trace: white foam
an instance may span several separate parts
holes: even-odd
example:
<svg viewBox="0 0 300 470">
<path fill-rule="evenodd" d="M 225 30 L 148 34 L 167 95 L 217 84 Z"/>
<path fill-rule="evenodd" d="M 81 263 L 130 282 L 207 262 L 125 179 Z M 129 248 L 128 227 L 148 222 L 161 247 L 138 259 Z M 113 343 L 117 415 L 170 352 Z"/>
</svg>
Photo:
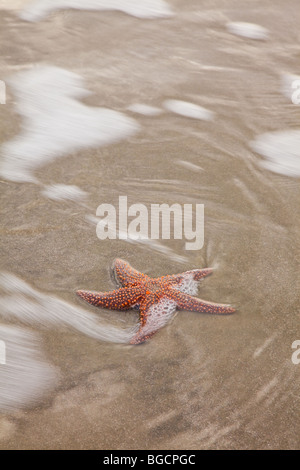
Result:
<svg viewBox="0 0 300 470">
<path fill-rule="evenodd" d="M 155 116 L 159 115 L 163 112 L 160 108 L 151 106 L 145 104 L 139 103 L 138 103 L 130 105 L 127 109 L 133 112 L 139 114 L 147 116 Z"/>
<path fill-rule="evenodd" d="M 46 186 L 42 192 L 42 194 L 50 199 L 55 200 L 70 200 L 75 201 L 81 199 L 85 197 L 87 193 L 82 190 L 76 186 L 72 185 L 54 184 L 55 185 Z"/>
<path fill-rule="evenodd" d="M 269 34 L 267 29 L 259 25 L 251 23 L 245 22 L 231 22 L 226 24 L 228 31 L 236 35 L 252 39 L 261 40 L 269 39 L 268 38 Z"/>
<path fill-rule="evenodd" d="M 147 322 L 143 329 L 143 334 L 146 335 L 150 333 L 158 330 L 164 326 L 175 316 L 176 308 L 176 302 L 166 298 L 164 298 L 157 303 L 150 307 L 147 313 Z"/>
<path fill-rule="evenodd" d="M 40 341 L 37 335 L 22 328 L 2 325 L 0 328 L 0 340 L 4 342 L 6 351 L 6 360 L 5 364 L 0 364 L 0 410 L 5 411 L 11 411 L 32 403 L 35 400 L 40 398 L 45 392 L 53 387 L 57 375 L 54 368 L 45 361 L 41 352 L 41 346 Z"/>
<path fill-rule="evenodd" d="M 70 327 L 90 337 L 100 340 L 121 343 L 129 343 L 131 339 L 138 329 L 138 325 L 124 329 L 108 324 L 92 311 L 88 311 L 60 299 L 56 297 L 41 293 L 13 274 L 3 273 L 0 276 L 0 285 L 8 294 L 1 298 L 1 307 L 0 316 L 6 320 L 17 320 L 29 325 L 36 325 L 42 327 Z"/>
<path fill-rule="evenodd" d="M 191 271 L 184 274 L 182 280 L 179 284 L 173 286 L 173 289 L 174 288 L 184 293 L 191 295 L 196 295 L 198 291 L 198 288 L 199 282 L 194 279 L 194 275 L 193 271 Z"/>
<path fill-rule="evenodd" d="M 94 147 L 106 145 L 126 138 L 136 132 L 139 128 L 136 121 L 118 112 L 104 108 L 88 107 L 77 100 L 90 93 L 84 88 L 82 78 L 74 73 L 60 68 L 47 66 L 38 66 L 29 71 L 21 72 L 9 82 L 17 102 L 16 110 L 23 118 L 22 129 L 20 134 L 2 146 L 1 152 L 3 160 L 0 167 L 0 173 L 4 178 L 14 181 L 37 181 L 32 174 L 34 169 L 50 161 L 74 151 L 88 147 Z"/>
<path fill-rule="evenodd" d="M 172 112 L 186 117 L 203 120 L 213 120 L 214 113 L 202 107 L 192 103 L 178 100 L 167 100 L 162 104 L 166 109 Z"/>
<path fill-rule="evenodd" d="M 291 103 L 293 102 L 293 96 L 296 96 L 295 97 L 298 102 L 293 104 L 300 104 L 300 92 L 298 91 L 300 87 L 300 76 L 298 75 L 287 73 L 283 73 L 281 76 L 281 90 L 284 95 L 288 98 Z"/>
<path fill-rule="evenodd" d="M 257 137 L 250 145 L 254 151 L 266 157 L 267 161 L 260 162 L 261 166 L 273 172 L 288 176 L 296 177 L 300 177 L 300 130 L 288 130 L 284 131 L 265 133 Z"/>
<path fill-rule="evenodd" d="M 84 0 L 37 0 L 27 6 L 20 14 L 21 18 L 28 21 L 37 21 L 43 18 L 53 11 L 70 8 L 85 10 L 113 10 L 120 11 L 138 18 L 145 19 L 170 17 L 173 14 L 170 6 L 163 0 Z"/>
</svg>

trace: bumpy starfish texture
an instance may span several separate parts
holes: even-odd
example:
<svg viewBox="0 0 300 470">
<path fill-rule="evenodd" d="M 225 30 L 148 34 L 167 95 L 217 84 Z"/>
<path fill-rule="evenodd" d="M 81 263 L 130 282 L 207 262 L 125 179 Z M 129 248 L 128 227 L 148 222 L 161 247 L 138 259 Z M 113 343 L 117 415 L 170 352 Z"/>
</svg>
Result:
<svg viewBox="0 0 300 470">
<path fill-rule="evenodd" d="M 135 307 L 139 307 L 140 321 L 139 329 L 130 342 L 132 344 L 138 344 L 143 342 L 153 336 L 155 332 L 167 323 L 174 314 L 177 308 L 179 309 L 212 314 L 231 314 L 236 310 L 230 305 L 211 303 L 192 296 L 197 293 L 198 282 L 203 278 L 211 274 L 212 268 L 190 270 L 180 274 L 163 276 L 159 278 L 152 278 L 134 269 L 126 262 L 120 259 L 116 259 L 113 265 L 114 274 L 116 279 L 121 286 L 119 289 L 105 293 L 80 290 L 76 293 L 86 301 L 91 304 L 98 307 L 116 310 L 128 310 Z"/>
</svg>

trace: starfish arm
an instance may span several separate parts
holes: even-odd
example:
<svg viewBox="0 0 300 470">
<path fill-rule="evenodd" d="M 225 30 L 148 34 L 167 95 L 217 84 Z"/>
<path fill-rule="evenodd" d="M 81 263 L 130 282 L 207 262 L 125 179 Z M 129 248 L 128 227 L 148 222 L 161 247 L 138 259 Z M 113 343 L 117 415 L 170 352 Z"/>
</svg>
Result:
<svg viewBox="0 0 300 470">
<path fill-rule="evenodd" d="M 136 270 L 130 266 L 130 264 L 121 259 L 116 259 L 113 264 L 113 271 L 116 279 L 123 287 L 132 286 L 137 284 L 150 278 L 148 276 Z"/>
<path fill-rule="evenodd" d="M 213 272 L 212 268 L 208 268 L 204 269 L 199 269 L 187 271 L 177 275 L 163 276 L 163 282 L 166 282 L 173 286 L 176 289 L 187 294 L 192 295 L 197 295 L 198 289 L 199 281 L 203 278 L 209 275 Z"/>
<path fill-rule="evenodd" d="M 171 289 L 169 294 L 169 298 L 175 301 L 179 309 L 212 314 L 230 314 L 236 311 L 235 309 L 229 305 L 208 302 L 181 292 L 175 289 Z"/>
<path fill-rule="evenodd" d="M 183 280 L 189 277 L 193 279 L 195 281 L 199 281 L 203 278 L 211 274 L 212 274 L 213 270 L 212 268 L 207 268 L 203 269 L 197 269 L 184 272 L 179 274 L 163 276 L 162 278 L 158 278 L 164 281 L 169 282 L 176 284 L 180 284 Z"/>
<path fill-rule="evenodd" d="M 182 274 L 186 275 L 187 274 L 192 274 L 193 278 L 195 281 L 199 281 L 203 278 L 212 274 L 213 273 L 213 269 L 211 268 L 206 268 L 202 269 L 198 269 L 187 271 L 188 272 Z"/>
<path fill-rule="evenodd" d="M 138 331 L 134 336 L 130 342 L 130 344 L 139 344 L 146 341 L 150 338 L 172 318 L 176 309 L 176 303 L 172 300 L 165 297 L 157 301 L 155 294 L 150 294 L 140 305 L 140 327 Z"/>
<path fill-rule="evenodd" d="M 157 331 L 157 330 L 147 334 L 144 334 L 142 328 L 139 329 L 139 330 L 134 336 L 130 342 L 130 344 L 135 345 L 140 344 L 146 341 L 152 337 Z"/>
<path fill-rule="evenodd" d="M 81 290 L 77 291 L 77 295 L 89 303 L 95 306 L 115 310 L 128 310 L 133 306 L 138 303 L 141 297 L 144 293 L 142 289 L 138 286 L 134 287 L 121 288 L 117 290 L 109 292 L 104 293 L 98 292 L 94 292 Z"/>
</svg>

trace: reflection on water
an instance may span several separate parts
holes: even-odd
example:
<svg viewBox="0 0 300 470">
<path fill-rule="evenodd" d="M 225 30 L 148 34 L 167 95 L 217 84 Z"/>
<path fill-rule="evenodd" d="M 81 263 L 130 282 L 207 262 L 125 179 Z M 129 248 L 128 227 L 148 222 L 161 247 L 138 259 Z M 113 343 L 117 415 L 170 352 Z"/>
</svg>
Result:
<svg viewBox="0 0 300 470">
<path fill-rule="evenodd" d="M 299 75 L 295 60 L 298 50 L 297 0 L 291 0 L 287 9 L 276 3 L 270 12 L 265 3 L 256 1 L 237 10 L 235 1 L 215 2 L 214 7 L 180 0 L 137 0 L 84 2 L 62 0 L 25 2 L 23 11 L 10 10 L 15 4 L 2 2 L 0 41 L 7 55 L 1 63 L 1 79 L 7 83 L 6 105 L 0 105 L 1 122 L 2 256 L 0 287 L 0 341 L 6 343 L 6 364 L 0 364 L 0 442 L 2 448 L 166 448 L 173 449 L 222 448 L 299 448 L 299 367 L 291 361 L 293 342 L 299 338 L 299 136 L 299 107 L 292 102 L 293 84 Z M 141 271 L 154 277 L 213 265 L 216 273 L 201 285 L 200 298 L 238 305 L 237 314 L 224 318 L 182 311 L 147 344 L 138 347 L 126 346 L 137 327 L 137 312 L 111 312 L 82 305 L 74 293 L 80 288 L 103 291 L 114 289 L 108 273 L 115 257 L 124 258 Z M 205 204 L 205 247 L 195 252 L 185 250 L 185 240 L 99 240 L 96 235 L 96 208 L 103 203 L 118 205 L 119 196 L 127 196 L 129 204 Z"/>
</svg>

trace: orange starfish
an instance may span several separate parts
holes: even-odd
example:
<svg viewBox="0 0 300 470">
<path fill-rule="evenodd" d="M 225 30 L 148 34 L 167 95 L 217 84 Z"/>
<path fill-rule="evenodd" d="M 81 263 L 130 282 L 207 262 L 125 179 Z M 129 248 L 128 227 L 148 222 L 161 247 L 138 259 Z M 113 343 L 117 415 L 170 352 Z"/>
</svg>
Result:
<svg viewBox="0 0 300 470">
<path fill-rule="evenodd" d="M 140 325 L 139 330 L 129 343 L 134 344 L 139 344 L 150 338 L 159 329 L 167 323 L 170 318 L 174 315 L 176 308 L 180 309 L 213 314 L 231 314 L 236 310 L 228 305 L 207 302 L 192 296 L 197 293 L 197 282 L 213 272 L 211 268 L 191 270 L 180 274 L 163 276 L 159 278 L 152 278 L 134 269 L 126 262 L 120 259 L 116 259 L 113 265 L 113 269 L 116 280 L 122 287 L 116 290 L 105 293 L 92 292 L 80 290 L 76 293 L 87 302 L 98 307 L 116 310 L 127 310 L 131 308 L 138 307 L 140 316 Z"/>
</svg>

